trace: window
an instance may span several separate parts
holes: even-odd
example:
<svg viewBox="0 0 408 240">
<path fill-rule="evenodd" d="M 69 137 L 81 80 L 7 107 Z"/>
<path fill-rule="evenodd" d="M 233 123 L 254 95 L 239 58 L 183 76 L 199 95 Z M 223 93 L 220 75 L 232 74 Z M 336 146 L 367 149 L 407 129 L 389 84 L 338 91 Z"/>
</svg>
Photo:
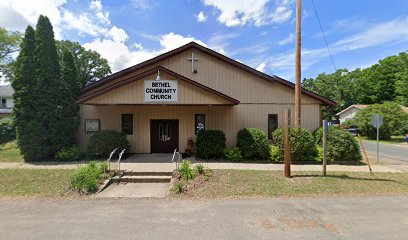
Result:
<svg viewBox="0 0 408 240">
<path fill-rule="evenodd" d="M 272 139 L 272 134 L 278 127 L 278 115 L 276 114 L 268 114 L 268 139 Z"/>
<path fill-rule="evenodd" d="M 126 134 L 127 135 L 133 135 L 133 114 L 122 114 L 122 132 Z"/>
<path fill-rule="evenodd" d="M 197 134 L 199 131 L 204 130 L 205 130 L 205 114 L 196 114 L 195 117 L 195 133 Z"/>
<path fill-rule="evenodd" d="M 6 105 L 7 102 L 6 99 L 1 99 L 1 106 L 2 108 L 6 108 L 7 107 L 7 103 Z"/>
</svg>

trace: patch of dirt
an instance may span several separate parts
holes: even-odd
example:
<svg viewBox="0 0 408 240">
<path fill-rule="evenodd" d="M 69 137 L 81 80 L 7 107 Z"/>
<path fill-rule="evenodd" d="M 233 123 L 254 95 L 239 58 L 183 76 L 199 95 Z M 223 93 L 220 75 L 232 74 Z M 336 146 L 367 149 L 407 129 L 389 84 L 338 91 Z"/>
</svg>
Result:
<svg viewBox="0 0 408 240">
<path fill-rule="evenodd" d="M 261 223 L 262 227 L 269 230 L 269 229 L 273 229 L 277 227 L 277 225 L 272 223 L 269 219 L 265 219 L 261 221 Z"/>
</svg>

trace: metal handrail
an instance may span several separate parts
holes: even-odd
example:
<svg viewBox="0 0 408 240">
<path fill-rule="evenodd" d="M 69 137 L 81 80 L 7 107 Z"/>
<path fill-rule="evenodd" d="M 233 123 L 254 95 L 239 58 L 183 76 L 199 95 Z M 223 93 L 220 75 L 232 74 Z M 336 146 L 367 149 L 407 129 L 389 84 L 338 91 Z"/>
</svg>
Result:
<svg viewBox="0 0 408 240">
<path fill-rule="evenodd" d="M 112 170 L 111 169 L 110 167 L 111 159 L 114 154 L 117 150 L 119 148 L 115 148 L 110 154 L 109 158 L 107 160 L 108 167 L 108 171 Z"/>
<path fill-rule="evenodd" d="M 120 165 L 122 156 L 126 149 L 124 149 L 120 152 L 119 157 L 117 161 L 118 165 L 118 169 L 116 170 L 120 171 Z"/>
<path fill-rule="evenodd" d="M 175 162 L 176 166 L 176 170 L 178 170 L 178 168 L 180 160 L 180 154 L 177 150 L 177 148 L 176 148 L 173 153 L 173 156 L 171 162 Z M 178 160 L 176 163 L 174 160 L 176 154 L 178 154 Z"/>
</svg>

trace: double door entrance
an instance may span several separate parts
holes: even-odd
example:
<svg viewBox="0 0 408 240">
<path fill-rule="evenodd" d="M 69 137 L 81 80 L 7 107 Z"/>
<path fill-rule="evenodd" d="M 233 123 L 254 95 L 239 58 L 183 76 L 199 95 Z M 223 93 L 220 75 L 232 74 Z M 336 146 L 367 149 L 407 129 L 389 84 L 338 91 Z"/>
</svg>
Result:
<svg viewBox="0 0 408 240">
<path fill-rule="evenodd" d="M 179 120 L 151 120 L 150 124 L 151 132 L 151 153 L 171 153 L 177 148 L 178 150 L 179 134 Z"/>
</svg>

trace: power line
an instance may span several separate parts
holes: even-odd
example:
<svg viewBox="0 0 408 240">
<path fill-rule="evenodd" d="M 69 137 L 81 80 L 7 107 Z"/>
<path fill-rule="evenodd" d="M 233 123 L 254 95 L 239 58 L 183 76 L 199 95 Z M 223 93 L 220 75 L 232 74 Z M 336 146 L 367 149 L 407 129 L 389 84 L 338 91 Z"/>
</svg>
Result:
<svg viewBox="0 0 408 240">
<path fill-rule="evenodd" d="M 337 71 L 337 69 L 334 62 L 329 46 L 327 42 L 326 36 L 322 26 L 321 23 L 320 18 L 317 11 L 314 1 L 315 0 L 311 0 L 314 10 L 316 16 L 320 27 L 320 29 L 322 33 L 325 43 L 326 46 L 331 60 L 331 62 L 333 66 L 335 71 Z"/>
</svg>

